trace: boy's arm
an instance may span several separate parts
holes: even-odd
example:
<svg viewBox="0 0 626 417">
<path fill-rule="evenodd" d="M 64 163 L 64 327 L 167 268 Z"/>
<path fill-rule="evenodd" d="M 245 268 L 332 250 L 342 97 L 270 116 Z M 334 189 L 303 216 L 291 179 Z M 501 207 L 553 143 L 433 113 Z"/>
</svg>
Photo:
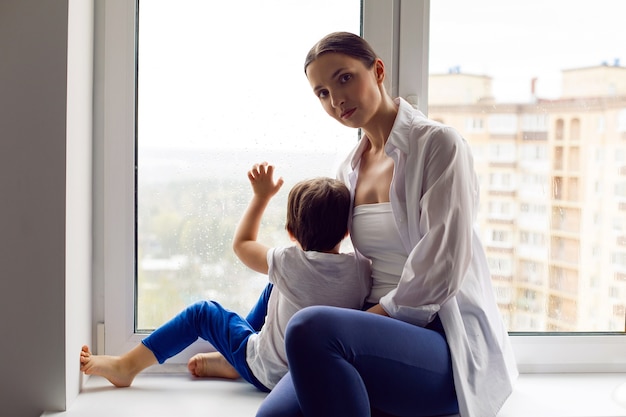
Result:
<svg viewBox="0 0 626 417">
<path fill-rule="evenodd" d="M 283 178 L 274 181 L 273 176 L 274 166 L 270 165 L 266 162 L 254 166 L 248 173 L 248 177 L 252 186 L 254 194 L 244 214 L 237 227 L 233 241 L 233 250 L 240 260 L 247 266 L 253 270 L 264 274 L 268 273 L 267 253 L 270 248 L 256 241 L 263 213 L 272 197 L 279 191 L 283 184 Z"/>
</svg>

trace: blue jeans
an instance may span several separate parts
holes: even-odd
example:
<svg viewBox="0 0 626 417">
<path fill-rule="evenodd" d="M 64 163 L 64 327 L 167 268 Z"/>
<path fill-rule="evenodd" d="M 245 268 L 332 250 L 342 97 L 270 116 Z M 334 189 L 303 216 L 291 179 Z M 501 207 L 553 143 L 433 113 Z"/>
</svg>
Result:
<svg viewBox="0 0 626 417">
<path fill-rule="evenodd" d="M 159 363 L 161 363 L 185 349 L 200 337 L 213 345 L 237 371 L 242 377 L 259 389 L 266 392 L 270 391 L 258 381 L 249 368 L 246 359 L 247 342 L 250 335 L 258 332 L 264 324 L 267 311 L 267 305 L 273 286 L 269 284 L 262 293 L 257 303 L 245 319 L 237 314 L 223 307 L 215 301 L 202 301 L 191 305 L 156 330 L 141 342 L 153 352 Z"/>
<path fill-rule="evenodd" d="M 294 315 L 287 326 L 286 347 L 290 371 L 265 399 L 257 413 L 257 417 L 296 417 L 307 416 L 344 417 L 391 416 L 404 417 L 433 416 L 459 413 L 449 350 L 441 323 L 438 318 L 425 329 L 394 319 L 360 311 L 321 306 L 305 308 Z"/>
</svg>

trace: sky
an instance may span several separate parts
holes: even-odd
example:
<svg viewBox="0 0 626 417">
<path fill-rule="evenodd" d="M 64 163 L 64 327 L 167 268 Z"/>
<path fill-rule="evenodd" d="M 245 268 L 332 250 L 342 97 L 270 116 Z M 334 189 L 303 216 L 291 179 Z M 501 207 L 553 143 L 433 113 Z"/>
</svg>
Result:
<svg viewBox="0 0 626 417">
<path fill-rule="evenodd" d="M 561 70 L 599 65 L 606 62 L 612 65 L 617 58 L 626 67 L 626 2 L 621 0 L 605 0 L 583 1 L 557 0 L 431 0 L 431 16 L 430 63 L 431 73 L 446 73 L 450 67 L 460 66 L 461 72 L 493 77 L 494 95 L 497 101 L 518 101 L 529 100 L 531 79 L 537 76 L 537 92 L 540 97 L 555 98 L 560 95 Z"/>
<path fill-rule="evenodd" d="M 260 0 L 228 1 L 182 0 L 174 2 L 167 0 L 148 0 L 140 4 L 139 77 L 139 135 L 156 144 L 169 143 L 177 136 L 177 146 L 202 147 L 264 149 L 268 146 L 306 151 L 319 150 L 333 152 L 350 148 L 356 139 L 356 131 L 343 127 L 324 113 L 304 74 L 303 63 L 306 54 L 316 41 L 331 31 L 344 30 L 359 34 L 360 22 L 360 0 Z M 142 124 L 142 116 L 151 122 Z"/>
<path fill-rule="evenodd" d="M 139 76 L 139 141 L 145 146 L 263 150 L 267 148 L 345 153 L 356 141 L 356 132 L 340 125 L 325 114 L 304 76 L 302 65 L 306 52 L 322 36 L 337 29 L 359 33 L 359 0 L 251 0 L 229 1 L 183 0 L 148 0 L 140 3 Z M 538 96 L 555 99 L 560 94 L 560 70 L 615 62 L 617 58 L 626 66 L 626 0 L 571 1 L 553 0 L 431 0 L 430 73 L 446 73 L 450 67 L 459 67 L 462 73 L 492 76 L 495 100 L 502 102 L 523 102 L 529 100 L 531 79 L 536 77 Z"/>
</svg>

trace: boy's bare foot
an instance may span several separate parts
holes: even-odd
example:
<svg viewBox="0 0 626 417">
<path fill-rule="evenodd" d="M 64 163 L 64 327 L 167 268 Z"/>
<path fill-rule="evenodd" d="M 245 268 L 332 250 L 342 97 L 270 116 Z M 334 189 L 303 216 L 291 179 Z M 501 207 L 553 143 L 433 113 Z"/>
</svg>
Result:
<svg viewBox="0 0 626 417">
<path fill-rule="evenodd" d="M 215 377 L 231 379 L 238 379 L 240 376 L 233 366 L 227 361 L 221 353 L 217 352 L 195 354 L 188 362 L 188 369 L 193 376 L 200 377 Z"/>
<path fill-rule="evenodd" d="M 136 375 L 142 370 L 154 363 L 156 363 L 156 359 L 150 350 L 141 344 L 122 356 L 93 355 L 86 345 L 82 347 L 80 355 L 80 370 L 88 375 L 96 375 L 104 377 L 116 387 L 126 387 L 130 386 Z"/>
</svg>

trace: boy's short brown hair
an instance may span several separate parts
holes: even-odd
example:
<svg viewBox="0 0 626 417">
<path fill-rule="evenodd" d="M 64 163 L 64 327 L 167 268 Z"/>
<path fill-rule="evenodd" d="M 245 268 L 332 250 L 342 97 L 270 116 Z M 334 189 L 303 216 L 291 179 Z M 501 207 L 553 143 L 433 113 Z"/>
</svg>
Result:
<svg viewBox="0 0 626 417">
<path fill-rule="evenodd" d="M 288 198 L 286 228 L 298 242 L 304 251 L 330 251 L 345 238 L 348 228 L 348 218 L 350 210 L 351 197 L 348 189 L 341 181 L 326 177 L 319 177 L 313 179 L 305 180 L 298 183 L 290 190 Z"/>
</svg>

